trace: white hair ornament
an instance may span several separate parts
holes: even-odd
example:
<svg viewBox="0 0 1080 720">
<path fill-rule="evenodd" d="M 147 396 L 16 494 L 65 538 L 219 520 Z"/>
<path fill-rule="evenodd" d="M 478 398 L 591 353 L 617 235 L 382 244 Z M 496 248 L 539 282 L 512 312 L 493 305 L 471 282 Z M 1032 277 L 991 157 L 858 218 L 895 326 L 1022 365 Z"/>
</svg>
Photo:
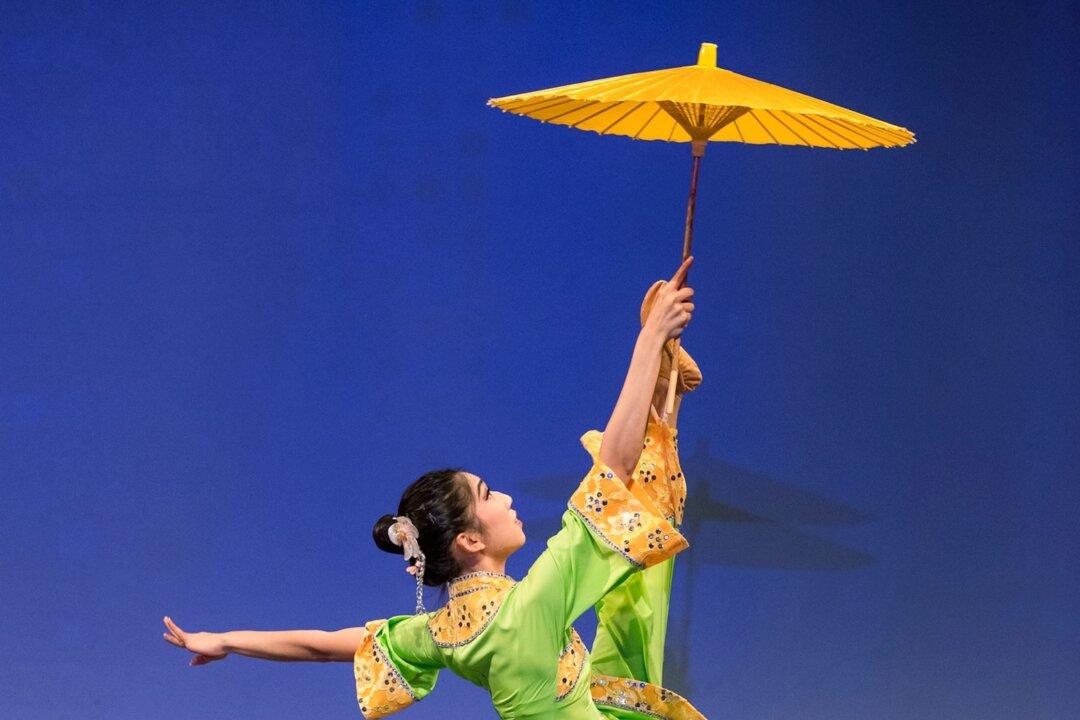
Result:
<svg viewBox="0 0 1080 720">
<path fill-rule="evenodd" d="M 408 516 L 394 516 L 395 522 L 388 528 L 388 536 L 392 543 L 403 548 L 403 555 L 407 563 L 415 558 L 415 563 L 409 565 L 405 570 L 416 577 L 416 615 L 425 612 L 423 601 L 423 579 L 425 564 L 425 557 L 419 547 L 419 532 Z"/>
</svg>

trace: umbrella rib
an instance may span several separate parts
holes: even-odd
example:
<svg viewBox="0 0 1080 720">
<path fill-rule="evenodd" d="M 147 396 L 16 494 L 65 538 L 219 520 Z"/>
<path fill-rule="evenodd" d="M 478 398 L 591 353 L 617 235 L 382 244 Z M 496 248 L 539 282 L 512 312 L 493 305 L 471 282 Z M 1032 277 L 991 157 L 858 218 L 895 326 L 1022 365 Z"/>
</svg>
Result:
<svg viewBox="0 0 1080 720">
<path fill-rule="evenodd" d="M 755 112 L 752 111 L 747 114 L 755 119 L 761 127 L 772 140 L 774 144 L 781 144 L 762 122 L 761 119 L 756 116 Z"/>
<path fill-rule="evenodd" d="M 738 117 L 730 125 L 734 126 L 739 137 L 739 141 L 744 143 L 746 142 L 738 123 L 742 116 Z"/>
<path fill-rule="evenodd" d="M 557 102 L 541 107 L 530 108 L 529 113 L 545 111 L 570 103 L 582 103 L 580 99 L 568 97 L 560 97 Z M 535 119 L 539 119 L 532 115 L 529 116 Z"/>
<path fill-rule="evenodd" d="M 839 130 L 825 126 L 820 120 L 824 117 L 822 116 L 811 114 L 803 116 L 806 121 L 809 121 L 822 127 L 826 127 L 829 131 L 837 135 L 846 141 L 858 147 L 859 147 L 859 143 L 849 137 Z"/>
<path fill-rule="evenodd" d="M 847 130 L 866 141 L 873 143 L 870 147 L 876 145 L 880 145 L 880 139 L 876 138 L 872 136 L 868 136 L 862 132 L 860 132 L 861 128 L 852 124 L 842 126 Z M 830 118 L 821 117 L 822 119 L 834 124 L 836 121 Z"/>
<path fill-rule="evenodd" d="M 657 85 L 661 85 L 670 81 L 671 76 L 666 74 L 662 71 L 657 71 L 657 75 L 637 79 L 631 83 L 629 83 L 625 86 L 619 86 L 618 89 L 624 93 L 629 92 L 631 88 L 634 93 L 640 93 Z M 633 98 L 625 98 L 629 100 Z"/>
<path fill-rule="evenodd" d="M 810 132 L 819 137 L 830 145 L 838 150 L 841 148 L 833 140 L 829 139 L 820 133 L 814 133 L 812 127 L 807 127 L 807 125 L 799 119 L 798 114 L 792 113 L 786 113 L 787 119 L 797 123 Z M 789 125 L 779 118 L 776 119 L 785 126 L 790 131 L 809 146 L 810 144 Z"/>
<path fill-rule="evenodd" d="M 638 130 L 632 138 L 637 139 L 640 135 L 648 126 L 656 116 L 657 114 L 661 112 L 662 108 L 658 104 L 657 108 L 647 121 Z"/>
<path fill-rule="evenodd" d="M 851 126 L 852 131 L 857 133 L 880 145 L 882 142 L 882 138 L 879 134 L 874 132 L 872 128 L 862 124 L 849 121 Z M 886 137 L 885 142 L 893 142 L 892 138 Z"/>
<path fill-rule="evenodd" d="M 906 144 L 899 141 L 898 138 L 903 136 L 893 131 L 875 126 L 859 124 L 860 128 L 873 135 L 884 136 L 886 140 L 895 143 L 902 144 Z"/>
<path fill-rule="evenodd" d="M 577 128 L 580 124 L 600 115 L 623 104 L 622 101 L 618 101 L 608 106 L 602 107 L 599 111 L 569 125 L 569 127 Z"/>
<path fill-rule="evenodd" d="M 664 110 L 666 114 L 680 124 L 687 122 L 682 109 L 679 105 L 680 104 L 669 101 L 657 101 L 658 105 Z"/>
<path fill-rule="evenodd" d="M 718 124 L 714 131 L 718 131 L 728 124 L 734 123 L 741 116 L 749 111 L 749 108 L 741 106 L 728 106 L 727 111 L 718 118 Z"/>
<path fill-rule="evenodd" d="M 878 141 L 879 143 L 888 144 L 896 144 L 896 139 L 887 133 L 879 131 L 871 126 L 858 124 L 859 129 Z"/>
<path fill-rule="evenodd" d="M 837 149 L 842 149 L 835 142 L 815 131 L 804 123 L 798 114 L 788 114 L 787 117 L 791 120 L 797 123 L 807 130 L 823 140 L 825 142 Z"/>
<path fill-rule="evenodd" d="M 501 109 L 519 114 L 526 110 L 531 112 L 537 109 L 547 109 L 539 106 L 541 106 L 554 100 L 555 102 L 547 107 L 554 107 L 564 102 L 572 100 L 561 96 L 548 96 L 535 100 L 526 100 L 523 104 L 513 107 L 495 106 Z"/>
<path fill-rule="evenodd" d="M 797 93 L 800 97 L 804 99 L 812 105 L 823 110 L 819 113 L 812 113 L 841 120 L 841 116 L 837 112 L 871 120 L 875 119 L 844 107 L 822 100 L 819 98 L 801 93 Z"/>
<path fill-rule="evenodd" d="M 668 81 L 668 77 L 662 73 L 654 76 L 635 78 L 634 80 L 620 84 L 615 84 L 614 88 L 607 89 L 616 89 L 625 94 L 629 92 L 639 93 L 644 90 L 656 85 L 661 84 Z"/>
<path fill-rule="evenodd" d="M 559 94 L 567 88 L 572 88 L 576 92 L 581 92 L 587 89 L 591 95 L 602 95 L 616 91 L 624 95 L 630 92 L 638 92 L 653 85 L 664 82 L 666 78 L 661 74 L 653 77 L 651 72 L 642 74 L 649 77 L 639 77 L 629 78 L 623 77 L 605 78 L 569 86 L 563 86 L 549 89 Z M 623 98 L 619 101 L 629 101 L 633 98 Z"/>
<path fill-rule="evenodd" d="M 544 122 L 551 122 L 572 113 L 593 105 L 599 102 L 599 100 L 591 100 L 580 106 L 568 110 L 551 117 L 544 119 Z"/>
<path fill-rule="evenodd" d="M 635 106 L 615 120 L 602 130 L 600 131 L 603 135 L 606 133 L 613 127 L 645 104 L 645 101 L 640 101 Z"/>
<path fill-rule="evenodd" d="M 914 134 L 905 129 L 903 133 L 896 131 L 889 130 L 889 131 L 881 130 L 884 132 L 888 132 L 901 138 L 900 145 L 906 145 L 915 142 Z"/>
<path fill-rule="evenodd" d="M 796 132 L 786 123 L 783 120 L 770 110 L 764 110 L 786 129 L 801 141 L 805 146 L 810 146 L 810 143 L 806 141 L 803 137 Z"/>
</svg>

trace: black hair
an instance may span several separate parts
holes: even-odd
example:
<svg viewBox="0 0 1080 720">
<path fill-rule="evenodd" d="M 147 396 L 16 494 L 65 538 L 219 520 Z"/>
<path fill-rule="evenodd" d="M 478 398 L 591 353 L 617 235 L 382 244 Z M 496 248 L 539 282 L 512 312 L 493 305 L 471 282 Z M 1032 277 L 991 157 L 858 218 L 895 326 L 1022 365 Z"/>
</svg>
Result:
<svg viewBox="0 0 1080 720">
<path fill-rule="evenodd" d="M 419 546 L 425 557 L 424 584 L 430 586 L 443 585 L 461 573 L 462 568 L 451 552 L 453 540 L 462 532 L 477 528 L 473 496 L 462 470 L 449 468 L 428 472 L 412 483 L 403 493 L 399 503 L 397 516 L 407 516 L 417 529 Z M 388 531 L 394 521 L 394 515 L 387 514 L 378 519 L 373 528 L 373 538 L 379 549 L 401 556 L 403 548 L 390 542 Z"/>
</svg>

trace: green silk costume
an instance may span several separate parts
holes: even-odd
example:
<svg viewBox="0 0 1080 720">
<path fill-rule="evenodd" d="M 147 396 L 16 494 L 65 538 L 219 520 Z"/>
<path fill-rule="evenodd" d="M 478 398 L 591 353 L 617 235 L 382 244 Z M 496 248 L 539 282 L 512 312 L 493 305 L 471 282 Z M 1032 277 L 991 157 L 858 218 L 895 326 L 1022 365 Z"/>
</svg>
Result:
<svg viewBox="0 0 1080 720">
<path fill-rule="evenodd" d="M 489 691 L 497 714 L 505 720 L 705 720 L 688 701 L 660 686 L 674 555 L 689 545 L 677 529 L 685 500 L 685 483 L 678 460 L 674 429 L 650 419 L 641 456 L 629 487 L 598 458 L 602 434 L 592 430 L 581 438 L 594 463 L 571 498 L 562 519 L 562 527 L 520 583 L 497 573 L 476 572 L 451 581 L 448 603 L 436 612 L 371 622 L 353 660 L 358 702 L 365 719 L 382 718 L 425 697 L 433 688 L 442 667 Z M 587 651 L 571 622 L 594 605 L 600 622 L 592 652 Z"/>
</svg>

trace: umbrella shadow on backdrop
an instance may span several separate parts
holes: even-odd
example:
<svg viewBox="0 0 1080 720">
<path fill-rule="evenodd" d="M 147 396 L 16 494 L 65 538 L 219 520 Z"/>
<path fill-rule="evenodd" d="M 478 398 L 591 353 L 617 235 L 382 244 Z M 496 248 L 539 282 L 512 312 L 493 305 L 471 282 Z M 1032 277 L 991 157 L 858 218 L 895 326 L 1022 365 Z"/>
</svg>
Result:
<svg viewBox="0 0 1080 720">
<path fill-rule="evenodd" d="M 682 531 L 691 542 L 691 549 L 678 557 L 677 582 L 684 586 L 682 608 L 672 607 L 672 617 L 686 617 L 687 621 L 669 623 L 665 667 L 665 685 L 681 693 L 692 693 L 689 673 L 695 598 L 699 595 L 703 565 L 720 565 L 768 569 L 830 572 L 857 570 L 872 565 L 873 557 L 860 550 L 804 532 L 799 526 L 850 526 L 868 523 L 873 517 L 843 503 L 815 495 L 729 463 L 710 454 L 707 441 L 700 441 L 682 463 L 688 482 L 688 495 Z M 537 498 L 561 502 L 580 479 L 574 474 L 528 478 L 517 485 L 522 491 Z M 528 520 L 528 528 L 535 537 L 550 537 L 559 531 L 560 517 L 550 516 Z"/>
</svg>

